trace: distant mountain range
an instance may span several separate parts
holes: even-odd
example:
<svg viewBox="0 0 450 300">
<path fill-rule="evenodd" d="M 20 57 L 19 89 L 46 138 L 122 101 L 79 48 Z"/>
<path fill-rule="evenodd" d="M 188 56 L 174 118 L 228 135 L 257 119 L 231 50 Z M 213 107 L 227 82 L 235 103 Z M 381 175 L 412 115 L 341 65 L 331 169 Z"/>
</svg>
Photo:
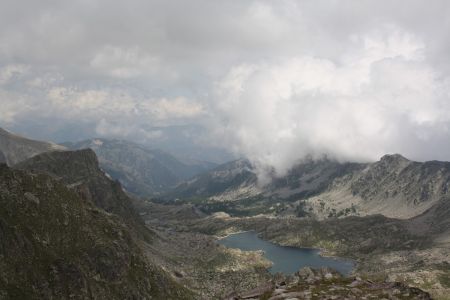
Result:
<svg viewBox="0 0 450 300">
<path fill-rule="evenodd" d="M 148 197 L 166 192 L 181 182 L 193 176 L 216 167 L 214 163 L 189 159 L 181 160 L 168 153 L 161 150 L 153 149 L 131 142 L 122 140 L 92 139 L 74 143 L 67 142 L 62 145 L 29 139 L 9 132 L 0 128 L 0 162 L 4 161 L 11 166 L 41 153 L 55 151 L 78 150 L 90 148 L 97 154 L 101 168 L 105 171 L 114 179 L 119 181 L 128 192 L 139 196 Z"/>
<path fill-rule="evenodd" d="M 450 196 L 450 163 L 435 161 L 421 163 L 409 160 L 397 154 L 383 156 L 380 161 L 372 163 L 342 163 L 325 158 L 317 160 L 306 159 L 290 170 L 288 174 L 280 178 L 273 178 L 272 182 L 264 186 L 258 184 L 256 171 L 248 160 L 239 160 L 222 165 L 206 173 L 197 176 L 177 186 L 175 190 L 167 195 L 167 199 L 195 199 L 197 203 L 203 203 L 209 208 L 216 207 L 227 211 L 227 207 L 233 211 L 243 203 L 258 206 L 263 202 L 265 210 L 254 210 L 259 213 L 275 213 L 279 215 L 287 215 L 308 216 L 320 219 L 331 217 L 342 217 L 352 215 L 361 215 L 382 214 L 389 217 L 410 218 L 419 215 Z M 248 210 L 248 206 L 242 209 Z"/>
<path fill-rule="evenodd" d="M 90 148 L 95 152 L 99 160 L 100 166 L 113 178 L 119 180 L 126 190 L 136 195 L 143 196 L 150 196 L 167 191 L 182 181 L 200 173 L 214 168 L 216 164 L 204 161 L 188 160 L 183 161 L 166 152 L 155 149 L 149 149 L 144 146 L 124 140 L 92 139 L 74 143 L 64 143 L 64 146 L 72 150 L 76 150 Z"/>
<path fill-rule="evenodd" d="M 104 134 L 110 133 L 111 135 L 98 136 L 95 124 L 81 124 L 78 122 L 71 123 L 56 121 L 53 127 L 49 128 L 48 126 L 31 119 L 25 124 L 14 124 L 11 129 L 16 132 L 21 132 L 24 136 L 36 138 L 40 140 L 51 140 L 63 145 L 67 141 L 72 142 L 92 139 L 92 137 L 100 137 L 110 139 L 120 139 L 134 142 L 143 146 L 148 149 L 158 149 L 171 154 L 183 161 L 186 159 L 191 160 L 209 161 L 217 164 L 221 164 L 236 158 L 225 145 L 219 145 L 213 146 L 209 138 L 209 130 L 203 126 L 194 124 L 159 126 L 149 126 L 142 124 L 135 130 L 127 132 L 126 137 L 119 135 L 115 135 L 114 129 L 110 132 L 107 129 Z M 113 122 L 110 125 L 114 128 L 120 125 Z"/>
<path fill-rule="evenodd" d="M 57 152 L 53 155 L 65 156 L 62 151 L 69 149 L 74 150 L 90 148 L 96 153 L 95 158 L 84 152 L 85 156 L 98 161 L 101 168 L 114 179 L 118 180 L 127 191 L 133 194 L 146 197 L 157 196 L 167 200 L 181 199 L 202 205 L 206 212 L 223 211 L 233 213 L 254 214 L 291 215 L 321 219 L 354 215 L 382 214 L 388 217 L 403 218 L 411 218 L 419 215 L 450 196 L 450 163 L 437 161 L 423 162 L 411 161 L 397 154 L 383 156 L 380 161 L 372 163 L 342 163 L 326 158 L 313 160 L 308 157 L 296 165 L 283 177 L 274 177 L 270 183 L 263 186 L 259 184 L 256 170 L 248 160 L 242 159 L 217 166 L 213 163 L 191 160 L 181 160 L 163 151 L 150 149 L 138 144 L 121 140 L 95 139 L 61 145 L 33 140 L 0 130 L 0 159 L 11 165 L 16 165 L 22 161 L 44 152 Z M 62 165 L 58 174 L 61 176 L 64 169 Z"/>
</svg>

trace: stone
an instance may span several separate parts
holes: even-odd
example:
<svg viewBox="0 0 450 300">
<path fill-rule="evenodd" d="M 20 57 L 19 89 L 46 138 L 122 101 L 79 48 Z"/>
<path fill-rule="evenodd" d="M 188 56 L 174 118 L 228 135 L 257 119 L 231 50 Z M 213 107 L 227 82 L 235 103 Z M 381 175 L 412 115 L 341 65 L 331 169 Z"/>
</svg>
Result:
<svg viewBox="0 0 450 300">
<path fill-rule="evenodd" d="M 354 280 L 356 281 L 354 281 L 348 285 L 346 286 L 352 287 L 356 287 L 362 284 L 362 282 L 360 281 Z"/>
<path fill-rule="evenodd" d="M 312 268 L 308 267 L 305 267 L 301 269 L 295 274 L 302 280 L 306 280 L 305 281 L 309 279 L 315 279 L 315 274 Z"/>
<path fill-rule="evenodd" d="M 29 192 L 25 192 L 24 196 L 25 196 L 26 199 L 38 205 L 39 205 L 40 201 L 39 200 L 36 196 Z"/>
</svg>

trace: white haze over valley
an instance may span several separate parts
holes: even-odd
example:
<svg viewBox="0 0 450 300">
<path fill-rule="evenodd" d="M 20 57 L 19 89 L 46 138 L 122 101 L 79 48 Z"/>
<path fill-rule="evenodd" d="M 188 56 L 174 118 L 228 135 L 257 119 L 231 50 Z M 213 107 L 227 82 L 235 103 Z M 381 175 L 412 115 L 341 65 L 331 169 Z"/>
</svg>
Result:
<svg viewBox="0 0 450 300">
<path fill-rule="evenodd" d="M 388 153 L 399 153 L 416 160 L 450 160 L 450 2 L 445 0 L 419 1 L 415 0 L 391 1 L 288 1 L 197 0 L 67 1 L 0 1 L 0 126 L 35 137 L 60 141 L 98 136 L 129 139 L 150 144 L 169 138 L 164 128 L 195 126 L 203 130 L 185 133 L 192 143 L 223 148 L 264 167 L 273 167 L 278 174 L 283 174 L 297 161 L 308 155 L 319 157 L 324 154 L 342 161 L 373 161 Z"/>
</svg>

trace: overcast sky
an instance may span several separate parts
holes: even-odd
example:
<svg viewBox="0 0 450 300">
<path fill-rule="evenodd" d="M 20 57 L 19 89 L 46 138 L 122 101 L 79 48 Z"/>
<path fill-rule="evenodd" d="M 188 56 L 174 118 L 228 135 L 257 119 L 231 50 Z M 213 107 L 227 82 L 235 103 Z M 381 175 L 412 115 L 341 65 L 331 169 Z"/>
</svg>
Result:
<svg viewBox="0 0 450 300">
<path fill-rule="evenodd" d="M 162 138 L 163 132 L 153 127 L 192 124 L 199 124 L 207 128 L 207 134 L 195 141 L 223 146 L 258 163 L 273 166 L 280 174 L 307 154 L 326 154 L 341 160 L 364 161 L 376 160 L 385 153 L 401 153 L 410 158 L 421 160 L 435 159 L 450 160 L 450 0 L 403 1 L 329 0 L 290 1 L 212 0 L 44 1 L 0 0 L 0 126 L 44 138 L 59 140 L 97 136 L 130 138 L 140 141 Z"/>
</svg>

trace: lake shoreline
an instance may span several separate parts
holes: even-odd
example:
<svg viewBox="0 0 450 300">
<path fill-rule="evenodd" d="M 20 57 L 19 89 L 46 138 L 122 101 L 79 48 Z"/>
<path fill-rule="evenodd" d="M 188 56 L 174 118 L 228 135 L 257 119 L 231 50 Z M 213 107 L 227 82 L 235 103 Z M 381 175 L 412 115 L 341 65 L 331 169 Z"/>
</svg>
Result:
<svg viewBox="0 0 450 300">
<path fill-rule="evenodd" d="M 224 235 L 214 235 L 214 237 L 218 240 L 222 240 L 229 237 L 233 235 L 249 232 L 257 232 L 254 230 L 245 230 L 243 231 L 239 231 L 228 233 Z"/>
<path fill-rule="evenodd" d="M 355 260 L 341 257 L 333 254 L 328 250 L 326 248 L 306 247 L 300 247 L 288 245 L 284 245 L 273 241 L 271 240 L 265 239 L 261 236 L 261 232 L 256 232 L 257 231 L 255 230 L 243 230 L 239 231 L 235 231 L 228 233 L 224 235 L 214 235 L 214 236 L 218 241 L 229 237 L 233 235 L 249 232 L 255 232 L 259 238 L 263 240 L 282 247 L 289 247 L 297 249 L 316 250 L 317 250 L 319 255 L 322 257 L 326 258 L 330 258 L 338 260 L 350 260 L 356 262 Z"/>
<path fill-rule="evenodd" d="M 262 239 L 261 234 L 253 230 L 237 231 L 229 232 L 225 235 L 217 236 L 219 244 L 229 248 L 239 249 L 242 251 L 262 251 L 266 259 L 273 262 L 273 267 L 268 269 L 269 272 L 274 273 L 279 272 L 287 274 L 293 274 L 303 267 L 308 266 L 314 268 L 329 267 L 335 269 L 345 276 L 353 276 L 355 269 L 357 263 L 353 260 L 335 256 L 325 256 L 326 250 L 318 248 L 306 247 L 297 247 L 285 245 L 280 245 L 269 240 Z"/>
</svg>

